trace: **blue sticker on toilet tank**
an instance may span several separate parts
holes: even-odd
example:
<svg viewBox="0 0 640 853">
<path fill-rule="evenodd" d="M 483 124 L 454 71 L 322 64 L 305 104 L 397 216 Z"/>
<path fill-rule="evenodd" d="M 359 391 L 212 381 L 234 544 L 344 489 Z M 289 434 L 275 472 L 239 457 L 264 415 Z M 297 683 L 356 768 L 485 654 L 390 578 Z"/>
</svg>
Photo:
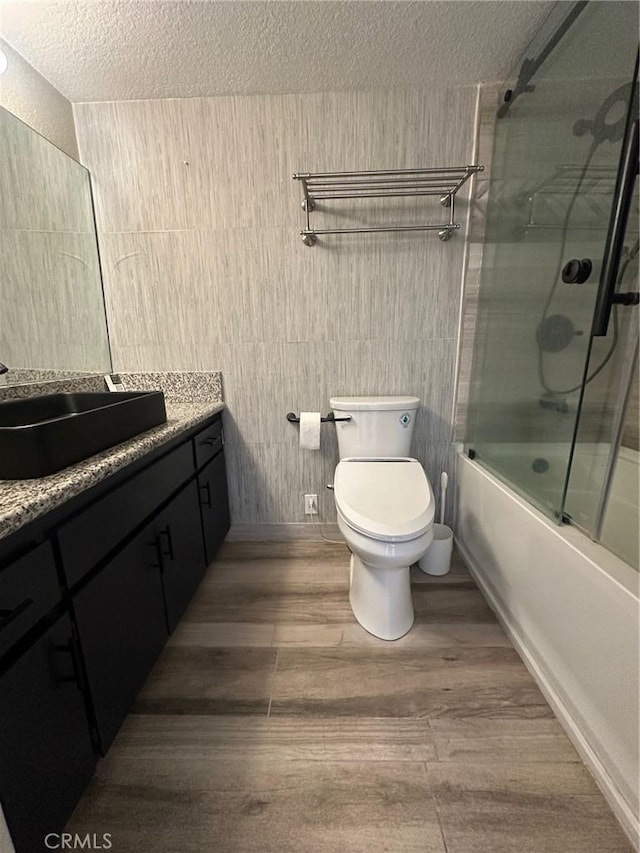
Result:
<svg viewBox="0 0 640 853">
<path fill-rule="evenodd" d="M 411 421 L 411 417 L 410 413 L 406 412 L 405 412 L 400 416 L 399 420 L 403 427 L 403 428 L 407 428 L 409 425 Z"/>
</svg>

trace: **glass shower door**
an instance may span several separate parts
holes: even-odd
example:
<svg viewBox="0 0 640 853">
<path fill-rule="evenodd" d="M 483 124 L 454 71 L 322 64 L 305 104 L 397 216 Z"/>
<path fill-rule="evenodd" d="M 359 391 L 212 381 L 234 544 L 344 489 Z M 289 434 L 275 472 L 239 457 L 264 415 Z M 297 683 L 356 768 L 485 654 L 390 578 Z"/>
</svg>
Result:
<svg viewBox="0 0 640 853">
<path fill-rule="evenodd" d="M 587 375 L 595 377 L 585 385 L 565 504 L 565 516 L 635 568 L 640 569 L 640 458 L 639 427 L 640 411 L 638 365 L 639 337 L 638 309 L 632 310 L 623 304 L 613 304 L 605 335 L 595 339 L 606 352 L 604 357 L 594 348 L 587 366 Z M 640 241 L 638 237 L 639 199 L 637 176 L 637 141 L 628 140 L 630 149 L 634 147 L 634 173 L 629 176 L 631 195 L 630 214 L 621 237 L 622 253 L 615 280 L 615 294 L 624 300 L 640 291 L 639 272 Z"/>
<path fill-rule="evenodd" d="M 623 145 L 633 97 L 632 82 L 637 52 L 637 6 L 624 2 L 593 2 L 571 6 L 571 25 L 566 27 L 566 4 L 558 4 L 565 20 L 551 20 L 526 55 L 543 60 L 525 63 L 510 98 L 500 110 L 496 122 L 467 431 L 467 446 L 486 466 L 548 514 L 560 520 L 564 517 L 568 475 L 576 443 L 597 443 L 579 417 L 585 397 L 612 385 L 611 338 L 591 338 L 591 333 Z M 627 331 L 620 330 L 615 352 L 625 351 Z"/>
</svg>

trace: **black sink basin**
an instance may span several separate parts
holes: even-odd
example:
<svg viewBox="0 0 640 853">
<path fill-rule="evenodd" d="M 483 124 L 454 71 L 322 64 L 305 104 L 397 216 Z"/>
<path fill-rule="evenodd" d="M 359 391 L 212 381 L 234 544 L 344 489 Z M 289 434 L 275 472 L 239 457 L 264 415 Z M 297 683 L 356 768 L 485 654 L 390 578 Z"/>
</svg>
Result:
<svg viewBox="0 0 640 853">
<path fill-rule="evenodd" d="M 0 479 L 24 479 L 46 476 L 167 421 L 163 392 L 158 391 L 148 392 L 61 393 L 4 402 L 0 403 Z"/>
</svg>

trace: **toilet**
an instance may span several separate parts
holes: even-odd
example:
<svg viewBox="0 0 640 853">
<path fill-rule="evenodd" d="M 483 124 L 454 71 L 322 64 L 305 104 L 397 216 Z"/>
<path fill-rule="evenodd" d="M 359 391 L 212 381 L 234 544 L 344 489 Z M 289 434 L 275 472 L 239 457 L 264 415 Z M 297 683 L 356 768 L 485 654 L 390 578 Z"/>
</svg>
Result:
<svg viewBox="0 0 640 853">
<path fill-rule="evenodd" d="M 433 538 L 434 498 L 430 484 L 420 463 L 408 455 L 419 399 L 407 396 L 380 397 L 333 397 L 329 402 L 335 418 L 340 460 L 335 470 L 334 493 L 339 528 L 352 553 L 350 567 L 350 603 L 355 617 L 362 627 L 374 636 L 386 640 L 397 640 L 411 629 L 414 619 L 410 580 L 410 566 L 424 556 Z"/>
</svg>

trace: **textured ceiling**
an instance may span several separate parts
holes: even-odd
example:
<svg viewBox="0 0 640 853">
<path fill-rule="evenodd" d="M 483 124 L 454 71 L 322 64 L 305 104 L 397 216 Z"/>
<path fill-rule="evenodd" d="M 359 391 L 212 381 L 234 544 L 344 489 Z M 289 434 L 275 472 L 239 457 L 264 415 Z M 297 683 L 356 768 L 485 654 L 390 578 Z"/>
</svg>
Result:
<svg viewBox="0 0 640 853">
<path fill-rule="evenodd" d="M 457 85 L 504 79 L 531 37 L 556 3 L 539 0 L 478 0 L 461 0 L 409 2 L 334 2 L 327 0 L 242 2 L 139 0 L 92 0 L 44 2 L 0 2 L 0 34 L 72 102 L 261 93 Z"/>
</svg>

